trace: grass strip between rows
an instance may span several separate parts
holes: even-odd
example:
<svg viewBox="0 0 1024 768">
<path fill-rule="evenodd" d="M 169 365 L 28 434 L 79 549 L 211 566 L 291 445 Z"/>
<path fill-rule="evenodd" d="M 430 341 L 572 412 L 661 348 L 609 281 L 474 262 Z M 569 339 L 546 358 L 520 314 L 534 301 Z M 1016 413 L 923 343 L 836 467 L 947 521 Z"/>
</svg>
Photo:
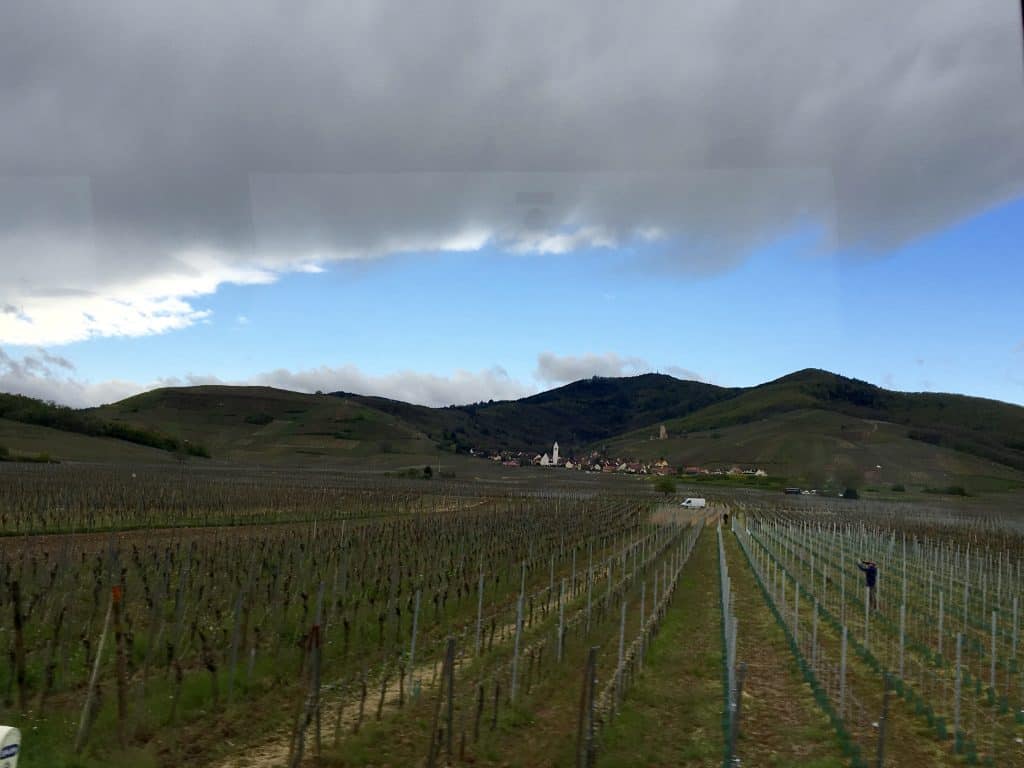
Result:
<svg viewBox="0 0 1024 768">
<path fill-rule="evenodd" d="M 816 675 L 799 648 L 791 632 L 766 588 L 760 574 L 755 566 L 742 538 L 737 536 L 736 538 L 759 587 L 766 603 L 784 634 L 791 651 L 795 658 L 806 682 L 810 685 L 816 703 L 828 717 L 837 735 L 844 756 L 849 758 L 851 768 L 867 768 L 867 764 L 861 755 L 860 747 L 854 741 L 841 718 L 837 714 Z"/>
</svg>

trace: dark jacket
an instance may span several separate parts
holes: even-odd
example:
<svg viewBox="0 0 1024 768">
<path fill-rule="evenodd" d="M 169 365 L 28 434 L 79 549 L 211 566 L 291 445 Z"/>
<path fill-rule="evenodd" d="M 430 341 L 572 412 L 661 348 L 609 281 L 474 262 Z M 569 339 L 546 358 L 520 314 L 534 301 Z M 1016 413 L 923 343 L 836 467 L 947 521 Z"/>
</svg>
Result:
<svg viewBox="0 0 1024 768">
<path fill-rule="evenodd" d="M 878 570 L 876 565 L 869 565 L 865 566 L 858 562 L 857 567 L 864 572 L 866 577 L 866 586 L 870 588 L 875 588 Z"/>
</svg>

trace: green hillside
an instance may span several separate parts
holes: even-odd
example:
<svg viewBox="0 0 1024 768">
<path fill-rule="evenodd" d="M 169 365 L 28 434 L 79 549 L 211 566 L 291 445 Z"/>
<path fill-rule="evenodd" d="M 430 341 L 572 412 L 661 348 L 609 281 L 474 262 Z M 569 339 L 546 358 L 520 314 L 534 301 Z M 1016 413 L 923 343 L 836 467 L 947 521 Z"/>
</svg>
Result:
<svg viewBox="0 0 1024 768">
<path fill-rule="evenodd" d="M 904 426 L 881 421 L 863 419 L 834 411 L 805 409 L 776 414 L 759 420 L 691 432 L 673 433 L 665 440 L 651 439 L 647 433 L 635 433 L 608 441 L 600 447 L 612 455 L 632 456 L 647 461 L 664 458 L 677 467 L 697 466 L 709 469 L 760 468 L 775 476 L 788 478 L 794 484 L 820 488 L 827 485 L 888 488 L 901 484 L 908 489 L 943 488 L 953 485 L 965 486 L 971 493 L 1024 487 L 1024 473 L 978 456 L 908 438 Z"/>
<path fill-rule="evenodd" d="M 155 424 L 128 424 L 106 419 L 100 413 L 76 409 L 50 402 L 15 394 L 0 393 L 0 418 L 16 424 L 48 428 L 61 435 L 72 434 L 96 438 L 106 438 L 156 449 L 163 451 L 195 456 L 207 456 L 206 450 L 200 443 L 183 441 L 160 431 Z"/>
<path fill-rule="evenodd" d="M 760 466 L 777 475 L 818 483 L 850 475 L 868 483 L 932 485 L 951 484 L 958 478 L 970 478 L 973 487 L 994 489 L 1017 483 L 1024 477 L 1024 407 L 959 395 L 893 392 L 856 380 L 810 368 L 753 388 L 726 388 L 654 374 L 622 378 L 589 378 L 523 399 L 434 408 L 356 394 L 311 395 L 261 387 L 211 386 L 157 389 L 101 408 L 78 411 L 11 396 L 0 400 L 0 419 L 6 419 L 0 444 L 23 453 L 49 453 L 59 459 L 61 440 L 66 456 L 109 455 L 116 440 L 139 443 L 154 453 L 207 454 L 219 461 L 331 464 L 343 463 L 374 468 L 416 466 L 444 456 L 502 449 L 540 453 L 557 439 L 565 456 L 597 448 L 619 458 L 653 459 L 664 457 L 675 465 L 730 466 L 735 464 Z M 653 440 L 660 424 L 667 427 L 668 440 Z M 78 434 L 74 450 L 59 435 Z M 28 425 L 51 430 L 29 434 Z"/>
<path fill-rule="evenodd" d="M 157 389 L 92 411 L 98 417 L 113 423 L 148 428 L 159 428 L 174 438 L 202 443 L 214 458 L 251 462 L 278 461 L 311 462 L 334 460 L 353 460 L 368 462 L 377 457 L 402 456 L 398 463 L 418 461 L 437 453 L 434 444 L 417 430 L 392 416 L 356 402 L 322 395 L 310 395 L 263 387 L 202 386 L 198 387 Z"/>
<path fill-rule="evenodd" d="M 953 394 L 893 392 L 855 379 L 843 377 L 824 371 L 808 369 L 744 391 L 734 398 L 715 404 L 682 418 L 669 421 L 665 424 L 671 435 L 718 429 L 731 425 L 744 424 L 799 410 L 818 409 L 869 420 L 885 422 L 903 427 L 902 434 L 909 439 L 962 452 L 1024 471 L 1024 408 L 1001 402 Z"/>
<path fill-rule="evenodd" d="M 39 460 L 44 458 L 55 461 L 131 462 L 140 463 L 171 463 L 183 455 L 111 437 L 100 437 L 0 418 L 0 454 L 6 453 L 7 460 Z"/>
</svg>

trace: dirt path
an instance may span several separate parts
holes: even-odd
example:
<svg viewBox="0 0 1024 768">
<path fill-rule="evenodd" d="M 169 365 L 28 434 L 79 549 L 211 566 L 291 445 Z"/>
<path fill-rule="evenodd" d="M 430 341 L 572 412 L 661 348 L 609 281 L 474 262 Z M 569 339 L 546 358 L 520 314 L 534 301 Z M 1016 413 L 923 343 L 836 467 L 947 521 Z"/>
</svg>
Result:
<svg viewBox="0 0 1024 768">
<path fill-rule="evenodd" d="M 738 619 L 737 662 L 746 662 L 747 670 L 743 696 L 741 726 L 737 752 L 744 765 L 765 766 L 815 766 L 819 768 L 845 766 L 837 735 L 825 713 L 816 704 L 810 687 L 804 680 L 784 633 L 765 601 L 754 574 L 733 535 L 728 533 L 724 538 L 734 594 L 734 612 Z"/>
<path fill-rule="evenodd" d="M 357 681 L 344 687 L 334 687 L 323 692 L 321 706 L 322 739 L 325 748 L 341 744 L 354 732 L 354 726 L 359 719 L 360 687 Z M 230 755 L 212 764 L 213 768 L 280 768 L 287 765 L 292 742 L 293 719 L 296 713 L 291 709 L 282 720 L 282 727 L 274 732 L 269 739 L 237 749 Z M 413 677 L 418 683 L 420 697 L 429 696 L 436 688 L 441 669 L 440 657 L 417 666 Z M 384 692 L 384 703 L 380 710 L 382 720 L 392 717 L 401 710 L 400 699 L 402 691 L 396 670 L 389 678 Z M 381 692 L 381 679 L 367 680 L 367 692 L 362 723 L 376 721 Z M 515 624 L 503 624 L 496 628 L 493 638 L 493 649 L 508 646 L 514 641 Z M 544 640 L 536 639 L 520 648 L 524 658 Z M 576 606 L 567 618 L 570 622 L 578 620 L 584 609 Z M 404 694 L 407 707 L 411 693 L 407 672 Z M 312 737 L 307 734 L 305 754 L 309 756 Z M 455 670 L 456 678 L 460 676 L 462 662 L 457 662 Z"/>
<path fill-rule="evenodd" d="M 912 705 L 899 696 L 891 696 L 886 725 L 885 768 L 929 768 L 962 764 L 950 751 L 951 742 L 944 743 L 938 740 L 926 719 L 914 713 Z M 883 690 L 882 679 L 878 670 L 872 668 L 856 653 L 851 650 L 848 654 L 846 727 L 862 750 L 862 757 L 870 757 L 873 761 L 876 754 L 878 737 L 878 723 L 882 707 Z M 839 673 L 837 661 L 841 652 L 840 635 L 830 623 L 823 621 L 819 623 L 818 639 L 820 654 L 817 666 L 817 675 L 824 685 L 832 691 L 832 704 L 836 707 L 835 692 L 838 686 Z M 814 603 L 802 591 L 800 603 L 800 614 L 805 617 L 811 617 Z M 802 639 L 805 657 L 810 654 L 806 624 Z M 792 600 L 792 590 L 788 599 Z"/>
<path fill-rule="evenodd" d="M 352 732 L 359 718 L 361 687 L 357 682 L 344 688 L 324 691 L 321 705 L 323 741 L 325 747 L 334 744 L 336 731 L 341 742 Z M 246 748 L 213 764 L 213 768 L 279 768 L 287 765 L 292 740 L 291 731 L 282 729 L 274 734 L 271 740 Z M 408 674 L 403 691 L 397 673 L 391 675 L 385 688 L 381 718 L 389 717 L 401 710 L 400 697 L 403 693 L 407 704 L 410 696 Z M 440 662 L 436 660 L 416 667 L 413 678 L 418 681 L 422 697 L 434 688 L 440 671 Z M 381 691 L 381 681 L 368 680 L 362 723 L 376 720 Z M 306 737 L 305 755 L 311 754 L 311 727 Z M 294 711 L 286 714 L 287 728 L 291 730 Z"/>
<path fill-rule="evenodd" d="M 597 764 L 603 768 L 626 768 L 630 766 L 682 766 L 686 768 L 716 768 L 721 765 L 723 750 L 722 717 L 723 696 L 722 691 L 721 618 L 717 570 L 717 551 L 714 530 L 708 527 L 702 534 L 685 568 L 661 629 L 649 651 L 642 676 L 630 690 L 620 713 L 603 736 Z"/>
</svg>

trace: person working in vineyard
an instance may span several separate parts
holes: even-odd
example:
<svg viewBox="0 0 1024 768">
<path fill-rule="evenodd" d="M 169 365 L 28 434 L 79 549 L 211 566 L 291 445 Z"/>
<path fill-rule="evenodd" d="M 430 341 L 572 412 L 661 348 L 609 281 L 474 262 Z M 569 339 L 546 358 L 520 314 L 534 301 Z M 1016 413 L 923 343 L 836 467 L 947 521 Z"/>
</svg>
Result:
<svg viewBox="0 0 1024 768">
<path fill-rule="evenodd" d="M 870 604 L 872 609 L 877 609 L 876 587 L 878 571 L 878 567 L 875 562 L 867 560 L 858 561 L 857 567 L 865 574 L 866 584 L 869 591 L 869 596 Z"/>
</svg>

